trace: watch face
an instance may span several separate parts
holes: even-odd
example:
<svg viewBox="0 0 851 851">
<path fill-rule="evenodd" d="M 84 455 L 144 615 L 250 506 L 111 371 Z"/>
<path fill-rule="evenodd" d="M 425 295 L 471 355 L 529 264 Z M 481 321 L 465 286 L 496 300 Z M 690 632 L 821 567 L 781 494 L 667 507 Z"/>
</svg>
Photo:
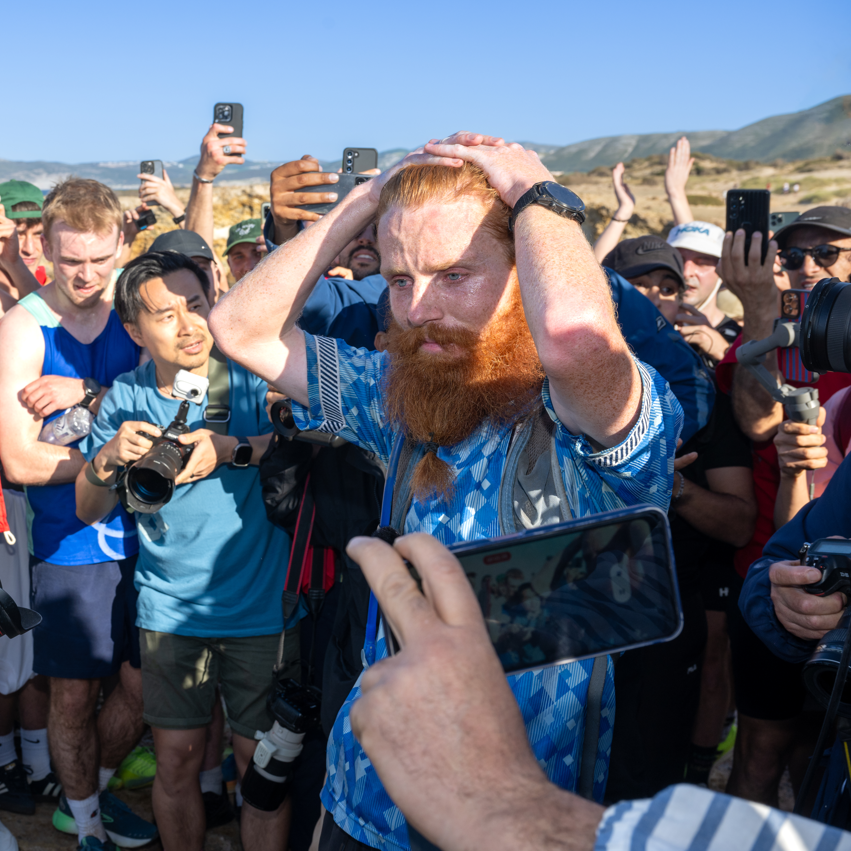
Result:
<svg viewBox="0 0 851 851">
<path fill-rule="evenodd" d="M 584 211 L 585 206 L 581 199 L 568 188 L 553 182 L 549 182 L 543 187 L 542 187 L 544 194 L 548 194 L 558 202 L 571 210 Z"/>
<path fill-rule="evenodd" d="M 248 444 L 241 444 L 234 450 L 233 464 L 237 466 L 247 466 L 250 464 L 252 453 L 252 447 Z"/>
</svg>

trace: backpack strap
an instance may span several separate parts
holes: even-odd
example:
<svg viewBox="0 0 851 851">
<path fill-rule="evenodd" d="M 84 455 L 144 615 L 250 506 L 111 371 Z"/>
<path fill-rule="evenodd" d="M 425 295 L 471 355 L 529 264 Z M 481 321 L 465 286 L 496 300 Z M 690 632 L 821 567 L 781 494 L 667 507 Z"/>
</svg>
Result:
<svg viewBox="0 0 851 851">
<path fill-rule="evenodd" d="M 596 765 L 602 705 L 602 698 L 606 680 L 608 656 L 599 656 L 594 659 L 586 698 L 585 719 L 585 727 L 583 739 L 583 748 L 579 775 L 576 788 L 577 794 L 589 800 L 593 800 L 595 769 Z"/>
<path fill-rule="evenodd" d="M 207 405 L 204 410 L 203 415 L 205 427 L 216 433 L 223 435 L 228 435 L 228 426 L 231 416 L 230 406 L 229 367 L 226 357 L 214 345 L 211 351 L 208 366 L 208 376 L 209 384 L 207 394 Z"/>
</svg>

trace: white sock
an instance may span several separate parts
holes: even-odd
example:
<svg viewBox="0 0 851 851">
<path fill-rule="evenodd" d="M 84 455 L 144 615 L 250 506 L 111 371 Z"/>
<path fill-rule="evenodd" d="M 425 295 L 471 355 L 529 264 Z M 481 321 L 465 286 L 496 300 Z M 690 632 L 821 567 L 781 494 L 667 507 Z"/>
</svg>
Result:
<svg viewBox="0 0 851 851">
<path fill-rule="evenodd" d="M 15 745 L 15 741 L 14 732 L 4 736 L 0 736 L 0 766 L 4 766 L 16 760 L 17 756 Z"/>
<path fill-rule="evenodd" d="M 111 769 L 99 767 L 98 786 L 99 792 L 107 791 L 109 781 L 117 771 L 115 768 Z"/>
<path fill-rule="evenodd" d="M 50 772 L 50 760 L 48 742 L 47 729 L 28 730 L 21 728 L 22 763 L 30 769 L 29 779 L 34 782 L 45 778 Z"/>
<path fill-rule="evenodd" d="M 235 802 L 237 807 L 241 807 L 243 804 L 243 797 L 241 791 L 241 785 L 238 780 L 235 787 Z"/>
<path fill-rule="evenodd" d="M 223 787 L 223 777 L 222 768 L 221 764 L 213 768 L 199 773 L 200 785 L 202 794 L 206 792 L 213 792 L 217 795 L 221 795 Z"/>
<path fill-rule="evenodd" d="M 104 842 L 108 839 L 102 821 L 98 793 L 95 793 L 88 798 L 82 801 L 67 800 L 68 804 L 74 817 L 77 827 L 79 840 L 86 836 L 93 836 Z"/>
</svg>

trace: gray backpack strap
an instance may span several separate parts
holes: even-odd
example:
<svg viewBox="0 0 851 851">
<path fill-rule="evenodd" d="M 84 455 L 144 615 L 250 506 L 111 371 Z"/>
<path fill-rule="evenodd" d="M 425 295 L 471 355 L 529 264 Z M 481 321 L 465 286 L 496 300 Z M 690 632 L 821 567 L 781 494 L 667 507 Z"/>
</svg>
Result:
<svg viewBox="0 0 851 851">
<path fill-rule="evenodd" d="M 404 525 L 412 500 L 412 493 L 411 482 L 415 466 L 424 453 L 422 444 L 415 443 L 406 438 L 400 437 L 404 440 L 396 472 L 396 478 L 392 498 L 390 525 L 400 533 L 404 533 Z"/>
<path fill-rule="evenodd" d="M 576 788 L 577 794 L 589 800 L 593 800 L 594 778 L 597 756 L 603 693 L 606 681 L 607 667 L 607 656 L 601 656 L 594 659 L 586 700 L 585 725 L 580 772 Z"/>
</svg>

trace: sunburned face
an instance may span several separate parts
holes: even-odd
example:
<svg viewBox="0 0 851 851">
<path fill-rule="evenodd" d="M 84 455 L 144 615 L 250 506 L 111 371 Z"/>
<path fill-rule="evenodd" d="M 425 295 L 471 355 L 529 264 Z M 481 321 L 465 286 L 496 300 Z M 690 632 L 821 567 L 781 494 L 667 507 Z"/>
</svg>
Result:
<svg viewBox="0 0 851 851">
<path fill-rule="evenodd" d="M 659 268 L 638 277 L 630 278 L 629 282 L 651 301 L 668 321 L 674 326 L 682 301 L 682 293 L 679 280 L 673 273 L 664 268 Z"/>
<path fill-rule="evenodd" d="M 77 308 L 91 308 L 99 303 L 104 291 L 110 284 L 118 254 L 123 244 L 123 235 L 116 225 L 106 234 L 95 234 L 78 231 L 59 220 L 52 227 L 49 241 L 42 236 L 42 241 L 45 257 L 53 263 L 54 277 L 58 290 L 64 298 Z"/>
<path fill-rule="evenodd" d="M 379 245 L 381 249 L 381 273 L 389 285 L 392 314 L 402 328 L 422 327 L 427 335 L 422 347 L 422 352 L 446 356 L 453 354 L 453 344 L 441 345 L 428 339 L 428 328 L 436 326 L 480 333 L 492 318 L 509 304 L 511 294 L 509 285 L 515 270 L 501 243 L 482 224 L 488 209 L 480 199 L 469 197 L 461 200 L 433 202 L 415 209 L 391 208 L 381 219 L 379 229 Z"/>
<path fill-rule="evenodd" d="M 147 349 L 158 366 L 162 364 L 187 370 L 199 369 L 207 362 L 213 341 L 206 322 L 211 308 L 198 278 L 190 270 L 181 269 L 166 276 L 148 281 L 141 288 L 141 295 L 145 308 L 139 312 L 136 323 L 125 326 L 135 342 Z"/>
</svg>

